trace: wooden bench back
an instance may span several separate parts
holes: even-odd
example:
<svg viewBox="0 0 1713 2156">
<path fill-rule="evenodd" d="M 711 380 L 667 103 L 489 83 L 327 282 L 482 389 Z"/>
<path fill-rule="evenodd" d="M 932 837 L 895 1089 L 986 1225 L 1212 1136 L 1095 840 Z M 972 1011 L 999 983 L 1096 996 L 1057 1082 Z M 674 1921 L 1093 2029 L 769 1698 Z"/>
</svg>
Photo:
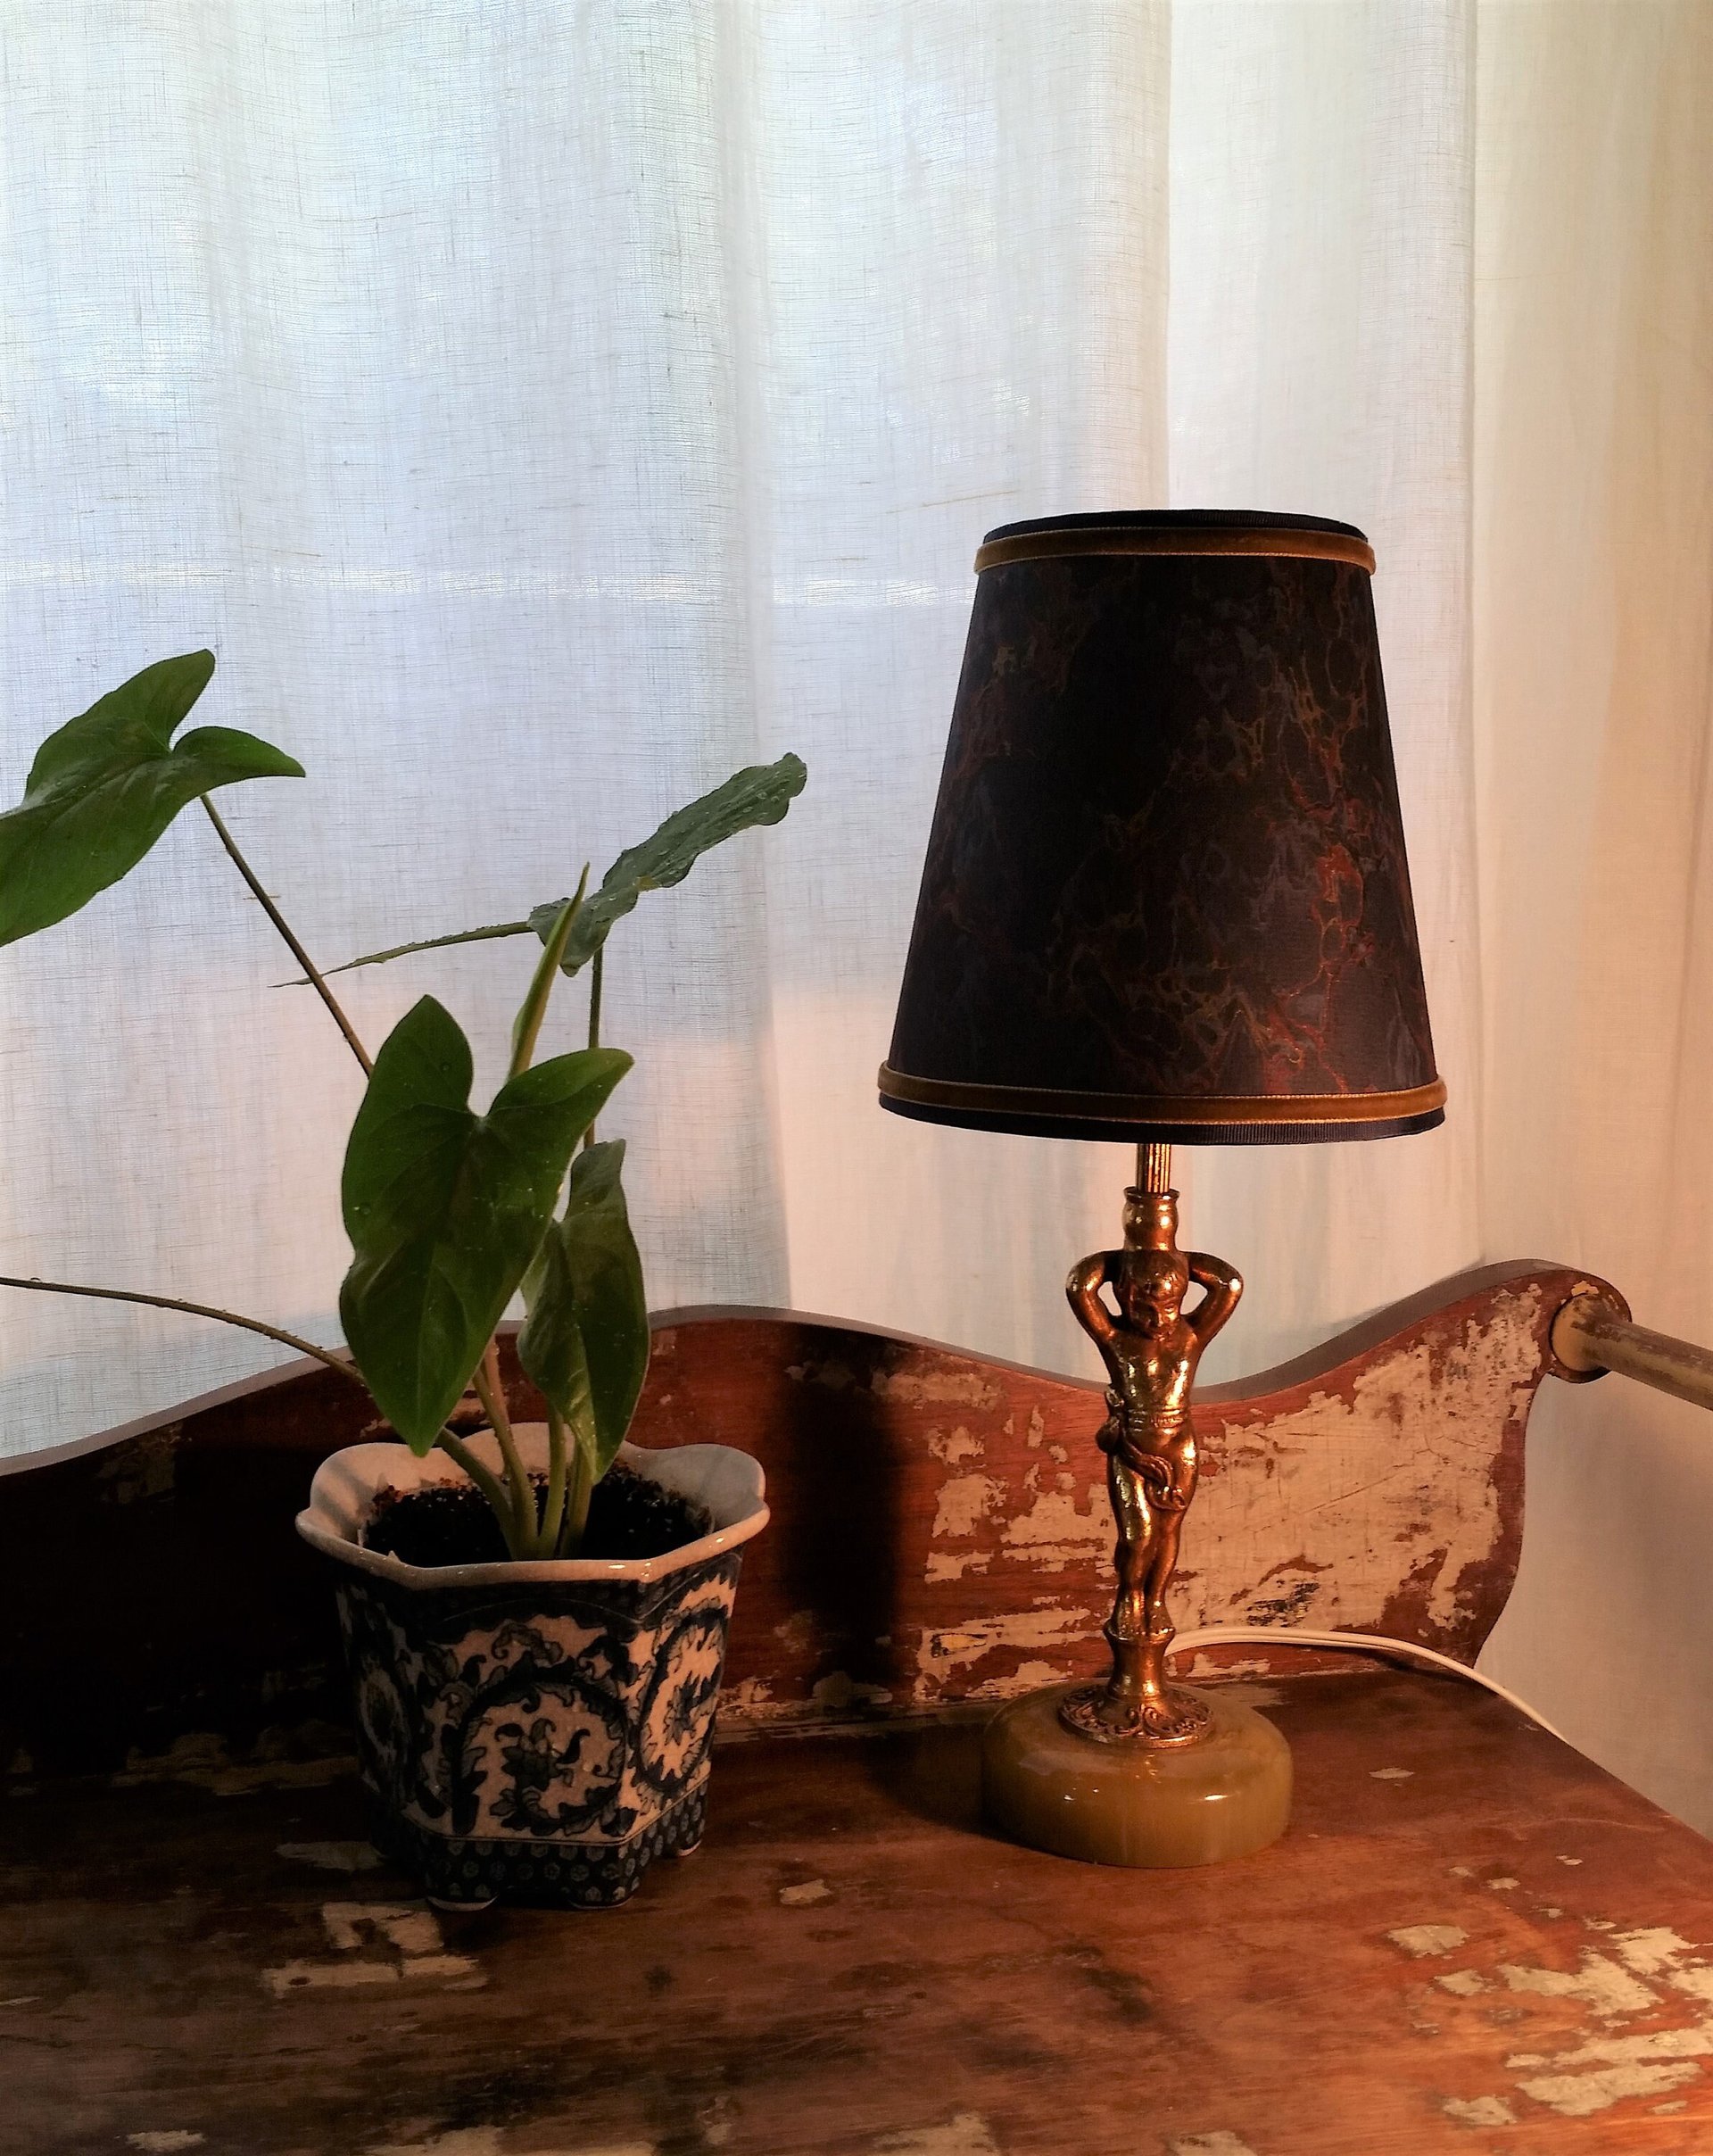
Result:
<svg viewBox="0 0 1713 2156">
<path fill-rule="evenodd" d="M 722 1710 L 726 1729 L 919 1713 L 1099 1669 L 1112 1588 L 1111 1525 L 1094 1433 L 1105 1412 L 1099 1387 L 826 1319 L 770 1311 L 712 1309 L 663 1314 L 634 1434 L 645 1446 L 717 1440 L 753 1452 L 765 1467 L 774 1520 L 746 1555 Z M 345 1705 L 328 1579 L 292 1524 L 325 1454 L 374 1432 L 356 1390 L 308 1363 L 291 1366 L 85 1448 L 0 1471 L 0 1759 L 18 1770 L 108 1771 L 173 1747 L 336 1745 Z M 1460 1276 L 1385 1312 L 1289 1365 L 1196 1397 L 1205 1464 L 1172 1604 L 1179 1629 L 1228 1621 L 1375 1630 L 1472 1661 L 1501 1613 L 1515 1578 L 1522 1527 L 1524 1430 L 1538 1385 L 1555 1368 L 1547 1333 L 1563 1300 L 1594 1281 L 1565 1267 L 1521 1263 Z M 1266 1668 L 1266 1654 L 1248 1646 L 1212 1657 Z M 514 1407 L 541 1412 L 512 1368 Z"/>
</svg>

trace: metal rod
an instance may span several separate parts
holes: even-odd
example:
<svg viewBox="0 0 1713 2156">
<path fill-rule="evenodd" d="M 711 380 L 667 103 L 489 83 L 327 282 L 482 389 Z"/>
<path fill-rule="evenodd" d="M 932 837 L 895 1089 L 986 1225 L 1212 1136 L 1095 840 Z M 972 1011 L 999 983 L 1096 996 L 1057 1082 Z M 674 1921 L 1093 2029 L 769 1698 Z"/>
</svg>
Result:
<svg viewBox="0 0 1713 2156">
<path fill-rule="evenodd" d="M 1572 1298 L 1556 1314 L 1552 1331 L 1552 1350 L 1568 1369 L 1579 1372 L 1610 1371 L 1622 1374 L 1702 1408 L 1713 1410 L 1713 1350 L 1643 1328 L 1621 1316 L 1600 1297 L 1587 1295 Z"/>
<path fill-rule="evenodd" d="M 1171 1190 L 1171 1145 L 1149 1141 L 1138 1142 L 1137 1151 L 1136 1188 L 1146 1195 L 1167 1195 Z"/>
</svg>

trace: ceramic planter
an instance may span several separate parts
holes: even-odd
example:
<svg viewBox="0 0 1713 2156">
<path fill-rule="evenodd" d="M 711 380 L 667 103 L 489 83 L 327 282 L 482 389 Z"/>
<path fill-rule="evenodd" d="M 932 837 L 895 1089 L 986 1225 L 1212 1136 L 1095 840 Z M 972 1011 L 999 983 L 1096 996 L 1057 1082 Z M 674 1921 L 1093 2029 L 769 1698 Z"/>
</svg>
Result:
<svg viewBox="0 0 1713 2156">
<path fill-rule="evenodd" d="M 715 1711 L 742 1546 L 767 1522 L 762 1470 L 748 1455 L 717 1445 L 620 1452 L 626 1465 L 706 1507 L 714 1525 L 702 1539 L 646 1561 L 565 1560 L 419 1568 L 359 1544 L 377 1493 L 461 1480 L 458 1469 L 439 1452 L 419 1459 L 402 1445 L 371 1443 L 337 1451 L 319 1468 L 298 1531 L 337 1567 L 336 1593 L 354 1693 L 359 1765 L 377 1844 L 440 1901 L 608 1907 L 627 1900 L 657 1855 L 688 1853 L 702 1837 Z M 516 1434 L 531 1469 L 546 1466 L 546 1429 L 522 1426 Z M 475 1448 L 497 1465 L 492 1435 L 475 1439 Z"/>
</svg>

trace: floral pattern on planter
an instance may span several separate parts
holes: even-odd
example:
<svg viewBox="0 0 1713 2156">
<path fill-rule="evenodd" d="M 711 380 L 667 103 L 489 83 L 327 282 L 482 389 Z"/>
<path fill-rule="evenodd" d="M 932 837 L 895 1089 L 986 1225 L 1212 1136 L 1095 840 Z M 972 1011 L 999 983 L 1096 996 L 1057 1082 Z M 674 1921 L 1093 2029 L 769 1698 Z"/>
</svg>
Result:
<svg viewBox="0 0 1713 2156">
<path fill-rule="evenodd" d="M 687 1853 L 701 1838 L 708 1754 L 741 1555 L 734 1548 L 653 1580 L 622 1580 L 418 1589 L 357 1571 L 342 1574 L 337 1596 L 356 1701 L 359 1762 L 377 1841 L 443 1900 L 508 1899 L 552 1904 L 610 1905 L 628 1898 L 656 1854 Z"/>
</svg>

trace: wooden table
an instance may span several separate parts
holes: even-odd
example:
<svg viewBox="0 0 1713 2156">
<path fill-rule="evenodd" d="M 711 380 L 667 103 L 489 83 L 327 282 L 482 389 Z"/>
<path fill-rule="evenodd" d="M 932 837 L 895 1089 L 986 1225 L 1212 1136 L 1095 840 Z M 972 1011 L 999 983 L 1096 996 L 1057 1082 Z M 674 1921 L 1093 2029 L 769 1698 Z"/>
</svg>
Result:
<svg viewBox="0 0 1713 2156">
<path fill-rule="evenodd" d="M 1572 1269 L 1521 1263 L 1447 1281 L 1279 1371 L 1198 1396 L 1206 1466 L 1175 1599 L 1179 1623 L 1262 1623 L 1279 1641 L 1198 1656 L 1279 1719 L 1297 1761 L 1296 1818 L 1284 1842 L 1240 1863 L 1178 1874 L 1102 1871 L 1011 1846 L 982 1833 L 974 1800 L 975 1729 L 993 1702 L 1099 1665 L 1112 1580 L 1092 1388 L 949 1349 L 783 1313 L 685 1313 L 660 1320 L 640 1423 L 643 1443 L 739 1442 L 763 1459 L 774 1519 L 744 1562 L 705 1846 L 613 1913 L 436 1916 L 368 1848 L 341 1724 L 346 1707 L 327 1582 L 290 1527 L 317 1461 L 362 1432 L 354 1390 L 310 1365 L 0 1479 L 0 2102 L 4 2156 L 1119 2156 L 1713 2152 L 1713 1847 L 1475 1686 L 1292 1646 L 1292 1624 L 1375 1631 L 1472 1661 L 1509 1595 L 1522 1537 L 1524 1429 L 1538 1386 L 1558 1378 L 1552 1318 L 1587 1281 Z"/>
<path fill-rule="evenodd" d="M 44 1785 L 11 1801 L 0 1885 L 0 2039 L 5 2045 L 0 2147 L 45 2156 L 132 2149 L 228 2156 L 793 2156 L 805 2150 L 875 2156 L 1381 2156 L 1381 2152 L 1705 2152 L 1713 2129 L 1713 1848 L 1475 1687 L 1424 1675 L 1369 1672 L 1245 1687 L 1288 1732 L 1298 1764 L 1298 1813 L 1285 1842 L 1242 1863 L 1196 1872 L 1114 1874 L 1022 1850 L 984 1835 L 975 1815 L 973 1721 L 851 1737 L 761 1737 L 721 1747 L 708 1841 L 619 1911 L 588 1917 L 517 1911 L 437 1918 L 366 1846 L 354 1784 L 335 1759 L 236 1770 L 182 1754 L 177 1779 Z"/>
</svg>

